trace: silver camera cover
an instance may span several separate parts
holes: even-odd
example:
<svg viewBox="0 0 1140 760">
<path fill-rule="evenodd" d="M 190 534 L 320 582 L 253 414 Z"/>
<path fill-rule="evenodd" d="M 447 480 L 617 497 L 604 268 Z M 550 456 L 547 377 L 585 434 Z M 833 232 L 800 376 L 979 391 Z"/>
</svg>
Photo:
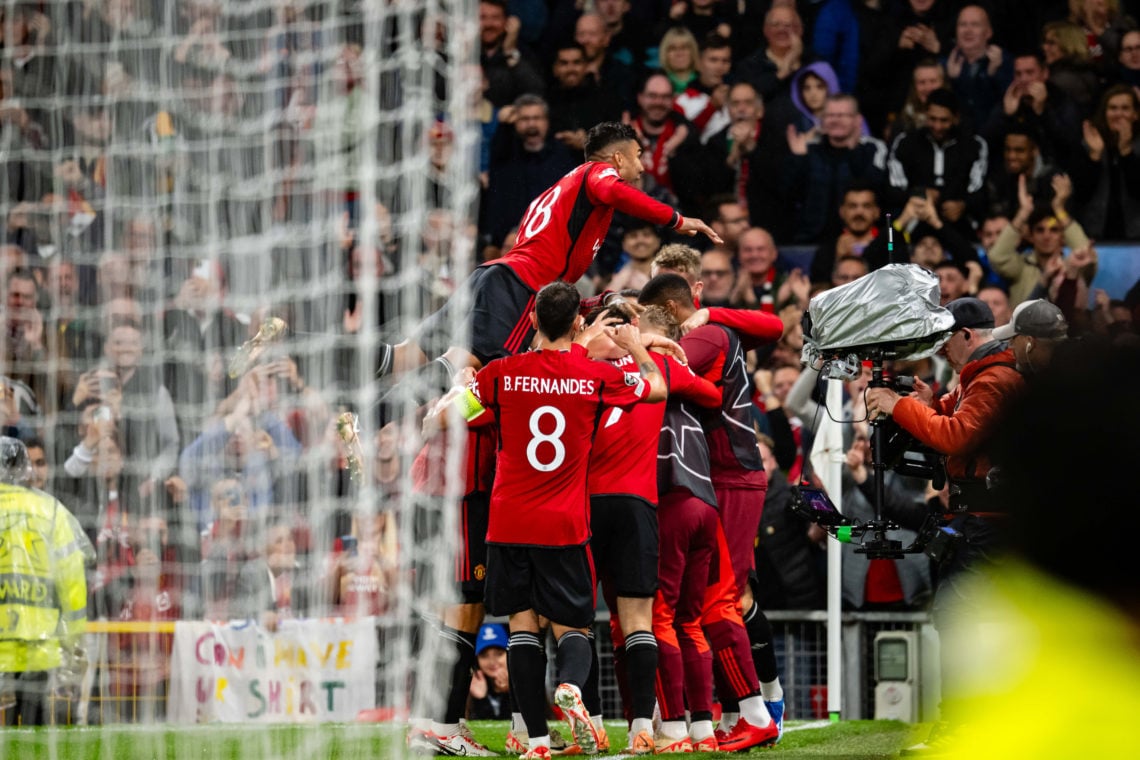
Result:
<svg viewBox="0 0 1140 760">
<path fill-rule="evenodd" d="M 844 285 L 826 290 L 812 298 L 809 305 L 810 331 L 805 329 L 805 354 L 829 356 L 854 353 L 862 358 L 875 357 L 911 360 L 927 357 L 937 351 L 951 337 L 954 319 L 948 310 L 940 306 L 939 280 L 934 273 L 916 264 L 890 264 Z"/>
</svg>

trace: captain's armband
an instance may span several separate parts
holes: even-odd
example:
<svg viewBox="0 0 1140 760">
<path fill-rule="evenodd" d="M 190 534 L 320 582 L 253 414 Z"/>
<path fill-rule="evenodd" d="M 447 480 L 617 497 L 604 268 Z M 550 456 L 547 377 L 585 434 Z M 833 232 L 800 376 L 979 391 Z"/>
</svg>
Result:
<svg viewBox="0 0 1140 760">
<path fill-rule="evenodd" d="M 467 422 L 471 422 L 484 413 L 486 409 L 470 388 L 467 388 L 455 398 L 454 403 Z"/>
</svg>

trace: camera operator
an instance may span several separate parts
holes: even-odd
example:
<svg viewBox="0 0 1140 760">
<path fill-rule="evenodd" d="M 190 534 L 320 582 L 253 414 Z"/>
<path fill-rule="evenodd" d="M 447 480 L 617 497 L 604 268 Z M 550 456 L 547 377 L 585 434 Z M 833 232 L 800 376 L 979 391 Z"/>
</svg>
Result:
<svg viewBox="0 0 1140 760">
<path fill-rule="evenodd" d="M 959 376 L 958 386 L 935 400 L 929 385 L 915 378 L 913 394 L 904 397 L 886 387 L 869 388 L 866 395 L 868 417 L 873 420 L 890 414 L 903 430 L 944 456 L 950 489 L 950 517 L 948 526 L 964 537 L 964 543 L 939 568 L 933 608 L 935 626 L 942 632 L 953 622 L 946 613 L 952 600 L 961 605 L 964 585 L 990 563 L 1000 547 L 1001 509 L 986 489 L 986 477 L 991 465 L 989 450 L 1006 410 L 1024 386 L 1024 379 L 1016 368 L 1013 350 L 993 337 L 994 321 L 990 308 L 977 298 L 959 298 L 945 305 L 954 317 L 952 338 L 939 350 Z"/>
<path fill-rule="evenodd" d="M 967 297 L 950 302 L 946 307 L 955 318 L 952 337 L 939 351 L 959 375 L 959 383 L 953 391 L 935 400 L 929 385 L 916 378 L 913 395 L 903 397 L 890 388 L 869 388 L 866 399 L 870 419 L 890 415 L 908 433 L 945 456 L 947 474 L 951 483 L 951 493 L 960 496 L 951 508 L 965 507 L 972 511 L 986 512 L 985 476 L 989 468 L 987 445 L 1000 423 L 1002 413 L 1010 398 L 1023 387 L 1023 378 L 1017 370 L 1013 350 L 993 336 L 994 322 L 991 309 L 979 299 Z"/>
</svg>

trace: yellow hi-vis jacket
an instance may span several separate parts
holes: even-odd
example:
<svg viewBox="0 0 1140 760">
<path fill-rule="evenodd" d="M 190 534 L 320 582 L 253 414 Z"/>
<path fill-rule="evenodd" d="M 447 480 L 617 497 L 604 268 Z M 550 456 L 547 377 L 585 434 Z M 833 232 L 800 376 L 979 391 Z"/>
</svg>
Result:
<svg viewBox="0 0 1140 760">
<path fill-rule="evenodd" d="M 85 630 L 87 597 L 82 536 L 77 535 L 74 520 L 57 499 L 41 491 L 0 483 L 0 672 L 42 671 L 59 667 L 61 660 L 60 639 L 76 639 Z"/>
</svg>

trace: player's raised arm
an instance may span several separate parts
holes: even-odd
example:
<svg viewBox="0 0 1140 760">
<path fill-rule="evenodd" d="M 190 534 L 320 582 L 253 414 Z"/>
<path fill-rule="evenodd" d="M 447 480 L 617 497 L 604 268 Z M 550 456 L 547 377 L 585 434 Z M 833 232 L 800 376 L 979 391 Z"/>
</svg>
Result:
<svg viewBox="0 0 1140 760">
<path fill-rule="evenodd" d="M 687 219 L 671 207 L 654 199 L 635 187 L 644 169 L 640 159 L 642 148 L 632 127 L 616 122 L 602 122 L 591 129 L 587 137 L 585 152 L 587 160 L 608 164 L 613 168 L 592 171 L 587 188 L 597 201 L 624 213 L 660 225 L 667 225 L 678 231 L 691 236 L 702 233 L 718 244 L 724 241 L 703 221 L 695 218 Z"/>
<path fill-rule="evenodd" d="M 664 377 L 659 370 L 657 365 L 642 344 L 639 330 L 634 325 L 624 324 L 614 327 L 605 328 L 607 333 L 617 346 L 629 352 L 637 364 L 639 373 L 649 386 L 650 392 L 646 400 L 651 402 L 664 401 L 668 395 L 668 388 Z"/>
</svg>

